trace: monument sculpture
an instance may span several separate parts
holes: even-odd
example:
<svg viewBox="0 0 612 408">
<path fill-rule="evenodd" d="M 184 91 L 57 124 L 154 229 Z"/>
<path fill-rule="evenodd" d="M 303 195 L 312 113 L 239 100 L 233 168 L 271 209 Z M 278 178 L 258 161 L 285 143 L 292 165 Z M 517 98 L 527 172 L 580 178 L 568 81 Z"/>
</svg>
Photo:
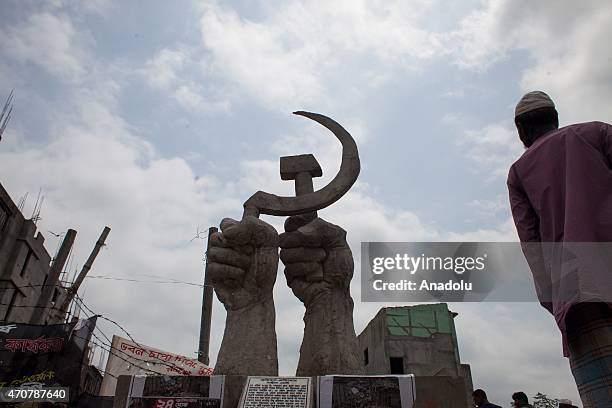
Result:
<svg viewBox="0 0 612 408">
<path fill-rule="evenodd" d="M 242 220 L 225 219 L 221 222 L 220 231 L 211 236 L 208 252 L 208 271 L 217 296 L 227 310 L 226 326 L 214 373 L 229 375 L 270 376 L 278 375 L 274 302 L 272 292 L 276 278 L 279 256 L 285 266 L 285 275 L 288 285 L 305 307 L 304 321 L 305 327 L 296 376 L 313 376 L 329 374 L 362 374 L 364 370 L 360 357 L 353 321 L 353 301 L 350 295 L 350 283 L 353 273 L 353 257 L 346 240 L 346 231 L 318 217 L 317 211 L 334 203 L 348 191 L 357 179 L 360 168 L 357 146 L 349 133 L 335 121 L 320 114 L 305 112 L 294 112 L 319 123 L 329 129 L 343 145 L 342 160 L 339 172 L 329 184 L 314 192 L 312 178 L 321 176 L 323 171 L 312 154 L 280 158 L 280 171 L 282 180 L 295 180 L 296 197 L 283 197 L 259 191 L 245 202 Z M 284 233 L 279 236 L 273 227 L 258 218 L 260 214 L 287 216 Z"/>
<path fill-rule="evenodd" d="M 225 218 L 220 225 L 221 232 L 211 236 L 207 257 L 209 261 L 208 272 L 218 298 L 223 303 L 227 313 L 225 331 L 215 367 L 214 374 L 238 375 L 278 375 L 278 369 L 274 302 L 272 293 L 278 269 L 278 234 L 273 227 L 254 216 L 246 216 L 240 221 Z"/>
</svg>

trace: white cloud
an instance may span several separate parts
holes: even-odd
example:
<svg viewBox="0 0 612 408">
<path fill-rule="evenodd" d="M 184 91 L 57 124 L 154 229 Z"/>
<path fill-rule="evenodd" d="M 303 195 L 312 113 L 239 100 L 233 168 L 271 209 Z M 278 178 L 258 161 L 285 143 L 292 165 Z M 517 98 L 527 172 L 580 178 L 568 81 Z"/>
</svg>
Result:
<svg viewBox="0 0 612 408">
<path fill-rule="evenodd" d="M 470 364 L 475 388 L 483 388 L 487 393 L 491 402 L 504 406 L 514 391 L 524 391 L 530 398 L 538 392 L 544 393 L 553 398 L 571 398 L 575 404 L 580 401 L 570 370 L 568 359 L 562 358 L 561 337 L 553 318 L 537 303 L 495 303 L 489 302 L 484 304 L 456 303 L 449 305 L 450 309 L 459 313 L 455 321 L 462 361 Z"/>
<path fill-rule="evenodd" d="M 612 26 L 607 23 L 612 17 L 612 6 L 609 2 L 591 1 L 580 3 L 566 1 L 558 3 L 498 0 L 491 0 L 484 3 L 483 7 L 471 13 L 463 19 L 460 30 L 452 35 L 459 39 L 460 49 L 457 57 L 460 64 L 470 69 L 483 70 L 502 59 L 509 57 L 513 51 L 520 50 L 528 53 L 532 61 L 523 71 L 520 86 L 523 92 L 539 89 L 549 93 L 556 103 L 560 116 L 561 126 L 575 122 L 595 120 L 609 121 L 612 114 L 612 108 L 608 101 L 612 88 L 612 59 L 608 54 L 601 52 L 601 47 L 612 35 Z M 492 172 L 493 176 L 505 176 L 510 165 L 520 154 L 522 147 L 513 127 L 503 122 L 490 124 L 478 130 L 468 130 L 459 143 L 467 147 L 467 156 L 474 161 L 479 169 Z M 508 118 L 513 112 L 508 109 Z"/>
<path fill-rule="evenodd" d="M 299 47 L 287 47 L 281 33 L 262 24 L 243 20 L 233 11 L 226 11 L 214 6 L 208 6 L 203 15 L 201 23 L 204 45 L 214 54 L 214 62 L 218 71 L 234 80 L 252 94 L 256 95 L 270 105 L 283 105 L 291 103 L 299 105 L 313 101 L 321 92 L 321 85 L 314 72 L 316 61 L 311 49 Z"/>
<path fill-rule="evenodd" d="M 72 23 L 68 17 L 44 12 L 37 14 L 33 14 L 25 21 L 18 25 L 8 25 L 0 30 L 0 35 L 3 39 L 0 45 L 0 52 L 22 63 L 31 63 L 40 66 L 51 74 L 68 81 L 78 81 L 86 71 L 85 55 L 79 43 L 79 39 Z"/>
<path fill-rule="evenodd" d="M 194 65 L 194 49 L 185 47 L 177 48 L 164 48 L 157 52 L 153 57 L 146 61 L 143 68 L 139 71 L 149 84 L 153 87 L 170 94 L 179 105 L 189 111 L 198 113 L 205 112 L 229 112 L 231 107 L 229 99 L 211 86 L 206 87 L 195 81 L 192 75 L 187 72 L 188 68 Z"/>
<path fill-rule="evenodd" d="M 203 92 L 199 86 L 191 82 L 189 85 L 180 85 L 174 92 L 174 96 L 181 106 L 182 106 L 188 110 L 198 112 L 208 112 L 212 111 L 221 112 L 229 112 L 231 108 L 229 100 L 223 98 L 218 95 L 214 95 L 207 100 L 202 94 Z M 196 92 L 197 89 L 200 92 Z M 210 94 L 214 94 L 211 91 Z"/>
<path fill-rule="evenodd" d="M 452 242 L 518 242 L 518 236 L 512 218 L 508 218 L 503 222 L 488 228 L 481 228 L 473 231 L 461 232 L 448 232 L 445 236 L 445 240 Z"/>
<path fill-rule="evenodd" d="M 594 0 L 581 2 L 565 1 L 542 1 L 538 2 L 501 0 L 491 0 L 483 3 L 483 7 L 471 13 L 463 19 L 460 30 L 452 34 L 454 38 L 459 39 L 458 62 L 464 66 L 474 69 L 485 69 L 501 59 L 508 58 L 514 50 L 527 52 L 531 62 L 522 74 L 521 88 L 524 92 L 536 89 L 547 91 L 557 103 L 562 124 L 575 121 L 606 120 L 612 115 L 612 108 L 608 101 L 612 86 L 612 59 L 608 53 L 602 51 L 602 47 L 612 35 L 612 25 L 608 24 L 612 16 L 612 3 L 604 0 Z"/>
<path fill-rule="evenodd" d="M 511 164 L 519 157 L 523 150 L 521 143 L 516 132 L 510 129 L 504 124 L 491 124 L 480 130 L 472 130 L 466 131 L 460 140 L 459 144 L 466 147 L 466 154 L 469 159 L 473 160 L 478 168 L 489 172 L 496 177 L 505 177 Z"/>
<path fill-rule="evenodd" d="M 603 1 L 597 8 L 574 5 L 573 9 L 566 10 L 567 14 L 575 13 L 565 27 L 559 27 L 548 35 L 538 47 L 534 47 L 533 54 L 536 59 L 536 65 L 525 72 L 521 83 L 523 90 L 543 89 L 550 93 L 557 105 L 562 125 L 578 121 L 602 120 L 609 122 L 612 115 L 612 107 L 609 102 L 609 96 L 612 91 L 612 57 L 607 53 L 602 51 L 602 47 L 612 36 L 612 26 L 608 23 L 612 18 L 612 4 Z M 556 46 L 546 45 L 554 42 Z M 593 2 L 587 3 L 592 6 Z"/>
<path fill-rule="evenodd" d="M 70 10 L 75 12 L 78 14 L 89 14 L 87 13 L 102 15 L 106 14 L 113 6 L 112 1 L 110 0 L 91 0 L 84 2 L 76 0 L 48 0 L 46 5 L 55 12 L 63 10 Z"/>
<path fill-rule="evenodd" d="M 486 214 L 494 215 L 500 212 L 508 210 L 508 205 L 507 201 L 504 197 L 500 195 L 495 198 L 495 200 L 473 200 L 470 205 Z"/>
<path fill-rule="evenodd" d="M 506 13 L 508 2 L 504 0 L 492 0 L 482 3 L 486 4 L 483 8 L 473 11 L 460 22 L 460 30 L 452 34 L 459 40 L 459 54 L 457 60 L 460 65 L 468 68 L 481 69 L 485 69 L 505 56 L 513 40 L 513 36 L 507 32 L 502 25 L 502 18 Z"/>
<path fill-rule="evenodd" d="M 204 4 L 201 22 L 203 45 L 211 52 L 214 66 L 219 73 L 268 107 L 287 110 L 286 106 L 302 106 L 314 103 L 323 103 L 331 96 L 327 77 L 335 73 L 342 77 L 348 70 L 342 61 L 357 56 L 368 55 L 384 63 L 380 66 L 398 64 L 404 67 L 418 66 L 417 61 L 427 59 L 445 52 L 445 47 L 439 35 L 422 28 L 424 18 L 431 9 L 430 2 L 380 2 L 352 1 L 348 2 L 290 1 L 270 11 L 266 18 L 256 21 L 241 17 L 236 11 L 210 3 Z M 373 87 L 377 86 L 382 78 L 388 78 L 383 72 L 365 73 L 366 77 L 374 75 Z"/>
<path fill-rule="evenodd" d="M 178 75 L 184 66 L 186 62 L 190 57 L 189 51 L 185 49 L 172 49 L 164 48 L 145 63 L 144 74 L 151 85 L 161 88 L 167 88 L 179 81 Z"/>
<path fill-rule="evenodd" d="M 327 210 L 322 211 L 322 217 L 328 217 L 331 222 L 340 225 L 348 231 L 349 242 L 357 256 L 361 242 L 378 241 L 400 242 L 405 241 L 437 241 L 442 239 L 443 234 L 434 227 L 423 222 L 414 212 L 404 208 L 389 208 L 373 198 L 367 185 L 358 183 L 346 196 Z"/>
</svg>

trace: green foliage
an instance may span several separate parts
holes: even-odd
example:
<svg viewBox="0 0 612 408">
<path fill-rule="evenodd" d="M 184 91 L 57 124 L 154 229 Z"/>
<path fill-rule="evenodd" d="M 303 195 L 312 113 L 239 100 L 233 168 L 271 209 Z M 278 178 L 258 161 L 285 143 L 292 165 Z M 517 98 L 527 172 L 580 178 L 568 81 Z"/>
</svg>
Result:
<svg viewBox="0 0 612 408">
<path fill-rule="evenodd" d="M 539 393 L 537 393 L 533 398 L 533 408 L 556 408 L 558 405 L 558 399 L 554 399 L 548 398 L 545 394 Z"/>
</svg>

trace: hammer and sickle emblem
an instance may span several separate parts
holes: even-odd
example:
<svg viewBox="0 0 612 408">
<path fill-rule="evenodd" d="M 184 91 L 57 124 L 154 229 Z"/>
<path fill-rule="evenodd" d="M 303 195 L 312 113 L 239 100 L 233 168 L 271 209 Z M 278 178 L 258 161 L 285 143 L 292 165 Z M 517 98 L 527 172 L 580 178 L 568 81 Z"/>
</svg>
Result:
<svg viewBox="0 0 612 408">
<path fill-rule="evenodd" d="M 340 169 L 332 181 L 320 190 L 314 191 L 312 179 L 322 175 L 321 167 L 312 154 L 280 157 L 280 164 L 281 180 L 295 180 L 296 197 L 279 196 L 262 191 L 255 192 L 244 204 L 244 210 L 243 217 L 251 215 L 257 217 L 261 214 L 266 214 L 280 216 L 289 216 L 316 212 L 330 205 L 342 197 L 351 187 L 357 179 L 360 171 L 360 164 L 357 146 L 352 136 L 339 124 L 330 118 L 320 114 L 300 111 L 294 113 L 294 114 L 306 117 L 319 123 L 331 131 L 342 144 L 342 159 Z"/>
</svg>

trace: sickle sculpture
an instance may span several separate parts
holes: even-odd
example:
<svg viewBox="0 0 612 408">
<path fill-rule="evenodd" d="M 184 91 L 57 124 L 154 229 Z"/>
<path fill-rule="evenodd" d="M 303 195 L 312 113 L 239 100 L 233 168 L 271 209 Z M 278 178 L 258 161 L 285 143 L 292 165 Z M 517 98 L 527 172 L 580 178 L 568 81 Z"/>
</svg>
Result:
<svg viewBox="0 0 612 408">
<path fill-rule="evenodd" d="M 312 191 L 312 177 L 321 176 L 321 170 L 312 155 L 281 157 L 281 179 L 296 179 L 296 197 L 289 197 L 279 196 L 261 191 L 255 192 L 244 204 L 243 218 L 248 215 L 257 217 L 261 214 L 266 214 L 280 216 L 290 216 L 313 212 L 324 208 L 332 204 L 344 195 L 356 181 L 360 171 L 360 163 L 356 143 L 350 134 L 339 124 L 330 118 L 320 114 L 301 111 L 294 112 L 294 114 L 306 117 L 319 123 L 331 131 L 341 143 L 343 148 L 340 170 L 331 182 L 323 188 L 316 191 Z"/>
</svg>

